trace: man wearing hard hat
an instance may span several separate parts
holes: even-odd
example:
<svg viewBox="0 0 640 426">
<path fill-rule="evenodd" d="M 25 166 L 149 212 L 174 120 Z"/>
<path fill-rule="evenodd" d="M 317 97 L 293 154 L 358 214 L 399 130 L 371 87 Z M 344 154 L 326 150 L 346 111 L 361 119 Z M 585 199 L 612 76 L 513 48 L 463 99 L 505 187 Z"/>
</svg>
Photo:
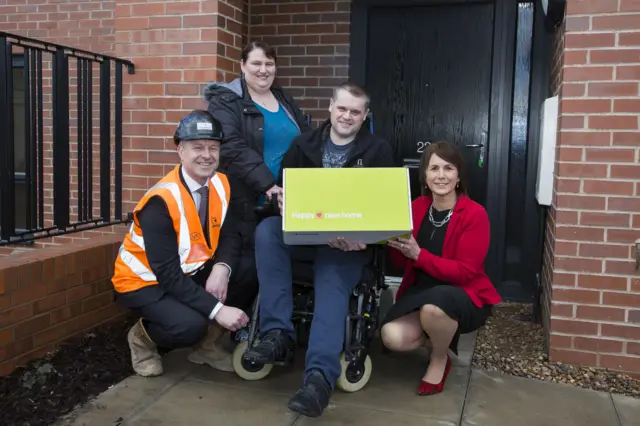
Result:
<svg viewBox="0 0 640 426">
<path fill-rule="evenodd" d="M 230 187 L 226 176 L 218 172 L 220 144 L 223 136 L 221 123 L 206 111 L 195 110 L 181 120 L 173 138 L 181 162 L 145 194 L 133 210 L 133 223 L 119 250 L 112 280 L 120 304 L 137 312 L 142 318 L 129 330 L 128 338 L 134 371 L 142 376 L 158 376 L 164 371 L 158 349 L 168 350 L 195 345 L 195 350 L 188 356 L 191 361 L 225 371 L 233 371 L 230 354 L 218 342 L 225 329 L 235 331 L 245 326 L 249 319 L 243 311 L 232 306 L 234 297 L 242 293 L 242 289 L 228 285 L 241 243 L 232 215 L 228 215 L 230 199 Z"/>
</svg>

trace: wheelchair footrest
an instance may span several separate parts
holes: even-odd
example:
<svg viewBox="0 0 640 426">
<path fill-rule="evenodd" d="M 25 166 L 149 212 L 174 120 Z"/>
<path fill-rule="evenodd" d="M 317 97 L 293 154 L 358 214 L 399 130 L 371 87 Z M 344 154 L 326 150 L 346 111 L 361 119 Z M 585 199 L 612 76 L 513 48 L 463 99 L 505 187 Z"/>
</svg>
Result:
<svg viewBox="0 0 640 426">
<path fill-rule="evenodd" d="M 351 314 L 349 317 L 351 321 L 364 320 L 366 321 L 371 319 L 371 316 L 363 315 Z"/>
<path fill-rule="evenodd" d="M 277 361 L 273 363 L 274 366 L 283 367 L 287 367 L 291 365 L 293 360 L 286 360 L 282 361 Z"/>
</svg>

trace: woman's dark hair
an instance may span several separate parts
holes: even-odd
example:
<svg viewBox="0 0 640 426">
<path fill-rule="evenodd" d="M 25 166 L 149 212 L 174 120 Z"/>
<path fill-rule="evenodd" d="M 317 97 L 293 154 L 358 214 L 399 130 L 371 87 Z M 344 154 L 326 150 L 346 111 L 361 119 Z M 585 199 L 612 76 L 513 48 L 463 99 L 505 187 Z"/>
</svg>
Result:
<svg viewBox="0 0 640 426">
<path fill-rule="evenodd" d="M 266 57 L 275 61 L 276 61 L 277 57 L 275 49 L 265 42 L 261 41 L 252 41 L 246 45 L 242 51 L 241 56 L 242 63 L 246 63 L 249 55 L 253 50 L 257 49 L 261 49 L 264 53 Z"/>
<path fill-rule="evenodd" d="M 436 155 L 451 164 L 457 169 L 459 178 L 459 185 L 455 188 L 458 195 L 467 193 L 467 172 L 465 163 L 461 153 L 456 145 L 447 141 L 438 141 L 428 145 L 421 156 L 419 168 L 419 179 L 423 195 L 431 195 L 431 191 L 428 186 L 426 180 L 426 172 L 432 155 Z"/>
</svg>

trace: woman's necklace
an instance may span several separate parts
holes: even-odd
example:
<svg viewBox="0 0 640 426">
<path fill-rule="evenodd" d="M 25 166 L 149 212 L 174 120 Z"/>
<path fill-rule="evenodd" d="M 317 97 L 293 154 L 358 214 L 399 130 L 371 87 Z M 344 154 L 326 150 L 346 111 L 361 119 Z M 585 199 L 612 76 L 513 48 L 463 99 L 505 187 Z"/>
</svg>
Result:
<svg viewBox="0 0 640 426">
<path fill-rule="evenodd" d="M 260 95 L 253 93 L 250 92 L 250 95 L 253 101 L 257 103 L 264 108 L 267 108 L 274 98 L 272 94 L 271 93 L 267 93 Z"/>
<path fill-rule="evenodd" d="M 258 104 L 265 108 L 267 107 L 267 101 L 265 101 L 261 99 L 257 99 L 257 101 L 254 97 L 255 102 L 256 100 Z"/>
<path fill-rule="evenodd" d="M 433 204 L 432 204 L 429 209 L 429 220 L 432 225 L 433 225 L 433 229 L 430 236 L 430 240 L 433 238 L 436 228 L 439 228 L 443 226 L 447 223 L 448 223 L 452 215 L 453 209 L 453 207 L 442 221 L 435 221 L 433 215 Z"/>
</svg>

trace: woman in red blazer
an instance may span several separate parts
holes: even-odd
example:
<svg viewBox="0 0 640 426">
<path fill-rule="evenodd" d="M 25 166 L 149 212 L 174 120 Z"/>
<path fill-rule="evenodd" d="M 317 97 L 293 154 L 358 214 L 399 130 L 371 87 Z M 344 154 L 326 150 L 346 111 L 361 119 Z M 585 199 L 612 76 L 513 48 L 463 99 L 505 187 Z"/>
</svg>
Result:
<svg viewBox="0 0 640 426">
<path fill-rule="evenodd" d="M 421 158 L 419 174 L 424 194 L 412 202 L 413 232 L 410 238 L 399 238 L 388 242 L 394 263 L 405 271 L 397 295 L 396 303 L 389 311 L 382 324 L 381 335 L 385 346 L 394 351 L 411 351 L 423 345 L 429 339 L 433 347 L 428 368 L 418 388 L 418 395 L 441 393 L 451 366 L 448 349 L 457 354 L 458 335 L 471 332 L 484 325 L 493 305 L 501 302 L 501 298 L 484 271 L 484 263 L 490 241 L 490 224 L 485 209 L 466 195 L 467 182 L 466 172 L 461 154 L 455 145 L 445 142 L 429 144 Z"/>
</svg>

